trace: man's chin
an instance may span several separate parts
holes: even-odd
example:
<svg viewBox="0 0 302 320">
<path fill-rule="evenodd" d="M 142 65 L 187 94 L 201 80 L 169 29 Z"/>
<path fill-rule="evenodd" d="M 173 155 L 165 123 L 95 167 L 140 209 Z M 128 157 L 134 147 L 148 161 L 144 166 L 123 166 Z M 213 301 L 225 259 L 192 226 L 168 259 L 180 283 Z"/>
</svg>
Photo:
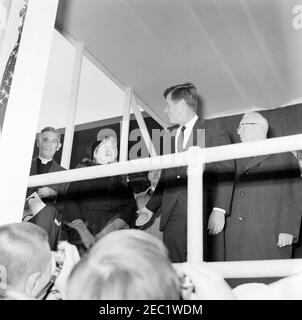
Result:
<svg viewBox="0 0 302 320">
<path fill-rule="evenodd" d="M 44 154 L 40 154 L 39 156 L 44 159 L 51 160 L 53 157 L 53 155 L 49 153 L 42 153 Z"/>
</svg>

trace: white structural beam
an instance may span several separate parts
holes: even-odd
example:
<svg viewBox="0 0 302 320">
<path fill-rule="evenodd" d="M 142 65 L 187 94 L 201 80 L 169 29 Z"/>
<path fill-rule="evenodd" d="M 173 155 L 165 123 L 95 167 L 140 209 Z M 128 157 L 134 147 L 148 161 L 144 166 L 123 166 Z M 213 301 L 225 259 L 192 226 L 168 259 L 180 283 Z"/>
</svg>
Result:
<svg viewBox="0 0 302 320">
<path fill-rule="evenodd" d="M 294 151 L 302 149 L 302 134 L 296 134 L 298 135 L 293 135 L 274 138 L 264 140 L 245 143 L 239 143 L 216 147 L 206 148 L 205 151 L 205 162 L 208 163 L 219 161 L 229 160 L 249 157 L 254 156 L 258 156 L 279 153 Z"/>
<path fill-rule="evenodd" d="M 215 147 L 202 149 L 198 147 L 191 147 L 188 151 L 174 154 L 128 161 L 125 163 L 115 163 L 104 166 L 99 166 L 72 170 L 42 175 L 38 175 L 30 177 L 29 186 L 33 186 L 52 184 L 60 182 L 68 182 L 137 172 L 181 166 L 188 166 L 188 233 L 187 237 L 188 243 L 188 262 L 200 263 L 203 259 L 203 240 L 202 195 L 203 186 L 202 177 L 204 167 L 203 163 L 270 154 L 298 150 L 302 149 L 302 134 L 276 138 L 260 141 Z M 242 277 L 249 276 L 253 277 L 278 276 L 285 276 L 292 273 L 292 270 L 285 269 L 286 263 L 282 266 L 274 260 L 269 260 L 265 261 L 260 261 L 263 265 L 254 268 L 249 262 L 245 262 L 236 269 L 229 267 L 231 262 L 225 262 L 221 264 L 217 263 L 217 268 L 223 271 L 223 277 Z M 209 263 L 213 268 L 216 266 Z M 242 270 L 246 267 L 246 272 Z"/>
<path fill-rule="evenodd" d="M 127 161 L 128 159 L 128 150 L 129 134 L 130 116 L 130 112 L 132 96 L 132 89 L 128 87 L 125 90 L 125 97 L 124 102 L 123 117 L 121 125 L 120 140 L 120 149 L 119 160 L 120 162 Z"/>
<path fill-rule="evenodd" d="M 196 263 L 203 267 L 212 271 L 224 278 L 254 278 L 277 277 L 285 277 L 291 275 L 297 274 L 302 272 L 302 259 L 277 259 L 273 260 L 260 260 L 238 261 L 214 262 L 208 262 Z M 182 263 L 174 263 L 173 265 L 176 270 L 181 269 L 186 262 Z"/>
<path fill-rule="evenodd" d="M 168 168 L 171 167 L 186 166 L 191 163 L 193 157 L 197 161 L 203 161 L 203 156 L 205 163 L 262 155 L 293 151 L 302 149 L 302 134 L 294 135 L 254 142 L 243 143 L 207 148 L 204 149 L 204 155 L 195 149 L 199 147 L 191 147 L 188 151 L 180 153 L 164 155 L 155 157 L 132 160 L 126 163 L 115 163 L 103 166 L 97 166 L 86 168 L 74 169 L 67 171 L 50 173 L 41 175 L 31 176 L 29 179 L 29 187 L 59 183 L 84 180 L 130 173 Z"/>
<path fill-rule="evenodd" d="M 0 144 L 0 225 L 14 222 L 21 221 L 31 161 L 39 114 L 51 45 L 52 37 L 58 2 L 57 0 L 30 0 L 28 6 L 12 83 L 2 133 Z"/>
<path fill-rule="evenodd" d="M 75 123 L 79 90 L 81 74 L 82 66 L 82 61 L 84 49 L 84 43 L 76 43 L 75 46 L 76 52 L 75 56 L 74 67 L 71 86 L 69 103 L 67 115 L 67 120 L 64 138 L 63 150 L 62 153 L 61 164 L 64 168 L 69 169 L 73 143 Z"/>
<path fill-rule="evenodd" d="M 193 152 L 190 150 L 186 152 L 177 154 L 160 156 L 152 158 L 145 158 L 133 160 L 125 162 L 118 162 L 106 165 L 74 169 L 66 171 L 56 172 L 31 176 L 30 175 L 28 187 L 40 186 L 58 183 L 69 183 L 67 182 L 86 180 L 125 174 L 145 171 L 169 168 L 172 167 L 184 166 L 188 163 L 187 159 L 187 152 Z M 194 157 L 194 153 L 189 153 L 189 157 Z"/>
<path fill-rule="evenodd" d="M 147 148 L 151 157 L 153 157 L 157 156 L 157 152 L 153 144 L 152 140 L 150 136 L 146 125 L 140 110 L 137 104 L 134 94 L 132 92 L 132 101 L 131 105 L 137 121 L 143 138 Z"/>
<path fill-rule="evenodd" d="M 206 263 L 206 267 L 210 268 L 211 270 L 225 278 L 243 278 L 266 277 L 284 277 L 290 275 L 296 274 L 302 272 L 302 259 L 281 259 L 279 260 L 270 260 L 248 261 L 233 261 L 225 263 L 226 262 L 214 262 Z"/>
<path fill-rule="evenodd" d="M 187 173 L 188 175 L 188 188 L 187 192 L 188 196 L 187 203 L 187 262 L 199 262 L 203 261 L 203 192 L 202 194 L 203 188 L 204 152 L 198 147 L 191 147 L 196 150 L 195 156 L 189 158 L 189 164 Z"/>
</svg>

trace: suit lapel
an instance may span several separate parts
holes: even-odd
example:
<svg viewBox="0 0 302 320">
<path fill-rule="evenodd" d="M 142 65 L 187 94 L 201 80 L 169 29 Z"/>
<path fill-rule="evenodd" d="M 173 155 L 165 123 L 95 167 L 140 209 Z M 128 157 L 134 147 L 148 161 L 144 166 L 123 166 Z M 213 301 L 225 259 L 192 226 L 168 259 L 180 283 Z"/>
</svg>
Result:
<svg viewBox="0 0 302 320">
<path fill-rule="evenodd" d="M 272 155 L 266 155 L 262 156 L 258 156 L 250 158 L 250 159 L 247 164 L 244 170 L 242 171 L 247 171 L 256 166 L 260 163 L 262 162 L 266 159 L 270 157 Z"/>
<path fill-rule="evenodd" d="M 164 150 L 169 150 L 171 154 L 175 153 L 176 152 L 175 148 L 176 138 L 176 133 L 178 126 L 171 126 L 173 127 L 169 127 L 166 132 L 168 138 L 166 140 L 164 136 L 163 142 L 164 146 Z M 169 143 L 169 146 L 165 145 L 168 143 Z M 170 145 L 170 150 L 169 148 Z"/>
<path fill-rule="evenodd" d="M 200 118 L 198 118 L 193 127 L 189 138 L 186 144 L 185 148 L 186 152 L 191 146 L 196 146 L 205 147 L 201 144 L 205 144 L 203 142 L 204 140 L 202 136 L 203 134 L 203 132 L 199 130 L 205 129 L 205 120 Z"/>
<path fill-rule="evenodd" d="M 173 135 L 171 137 L 171 153 L 174 154 L 176 152 L 175 147 L 176 141 L 176 137 L 177 136 Z"/>
<path fill-rule="evenodd" d="M 52 172 L 56 172 L 57 170 L 56 171 L 57 167 L 57 164 L 55 160 L 53 158 L 52 162 L 49 172 L 49 173 Z"/>
</svg>

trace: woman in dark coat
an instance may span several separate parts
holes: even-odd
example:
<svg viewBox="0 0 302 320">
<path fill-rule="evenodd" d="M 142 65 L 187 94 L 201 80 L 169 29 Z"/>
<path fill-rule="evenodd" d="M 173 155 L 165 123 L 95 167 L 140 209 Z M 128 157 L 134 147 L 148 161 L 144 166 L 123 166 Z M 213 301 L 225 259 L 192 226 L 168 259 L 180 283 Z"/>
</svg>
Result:
<svg viewBox="0 0 302 320">
<path fill-rule="evenodd" d="M 72 243 L 77 244 L 81 243 L 87 248 L 93 245 L 95 240 L 107 233 L 115 230 L 133 227 L 136 214 L 136 203 L 126 175 L 122 175 L 75 182 L 71 183 L 68 189 L 64 213 L 64 219 L 70 228 L 74 229 L 69 234 L 68 240 Z M 117 161 L 117 142 L 114 136 L 110 135 L 104 137 L 95 148 L 93 154 L 93 161 L 87 160 L 81 163 L 81 167 L 95 165 L 103 165 L 115 162 Z M 81 241 L 76 240 L 80 236 Z"/>
</svg>

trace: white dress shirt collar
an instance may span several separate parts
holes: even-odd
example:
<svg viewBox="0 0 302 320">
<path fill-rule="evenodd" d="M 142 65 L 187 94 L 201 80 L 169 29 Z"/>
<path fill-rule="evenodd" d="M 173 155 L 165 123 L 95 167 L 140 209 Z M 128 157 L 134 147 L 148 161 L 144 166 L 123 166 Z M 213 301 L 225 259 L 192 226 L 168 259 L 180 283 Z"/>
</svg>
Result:
<svg viewBox="0 0 302 320">
<path fill-rule="evenodd" d="M 53 160 L 51 159 L 45 159 L 39 156 L 38 157 L 41 161 L 42 164 L 46 164 L 51 161 Z"/>
<path fill-rule="evenodd" d="M 195 124 L 198 119 L 198 117 L 196 114 L 193 118 L 184 125 L 185 127 L 184 134 L 183 147 L 184 149 L 188 141 L 192 131 Z M 175 150 L 177 150 L 177 142 L 181 129 L 184 126 L 181 126 L 177 129 L 175 139 L 176 144 L 175 146 Z"/>
</svg>

